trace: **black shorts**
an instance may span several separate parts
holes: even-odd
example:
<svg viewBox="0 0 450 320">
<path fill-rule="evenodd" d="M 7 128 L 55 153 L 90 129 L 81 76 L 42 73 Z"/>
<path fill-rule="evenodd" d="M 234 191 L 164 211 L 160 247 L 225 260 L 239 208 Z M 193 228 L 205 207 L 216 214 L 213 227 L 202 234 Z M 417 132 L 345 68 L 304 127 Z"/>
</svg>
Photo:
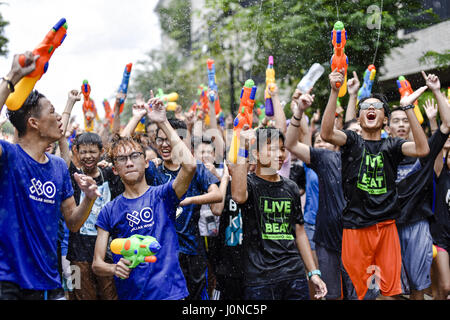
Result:
<svg viewBox="0 0 450 320">
<path fill-rule="evenodd" d="M 355 290 L 351 281 L 342 264 L 341 255 L 337 252 L 333 250 L 329 250 L 326 248 L 316 244 L 316 251 L 322 280 L 325 282 L 328 292 L 325 298 L 328 299 L 335 299 L 356 300 L 357 298 Z"/>
<path fill-rule="evenodd" d="M 185 300 L 208 300 L 207 296 L 207 261 L 205 256 L 201 255 L 190 255 L 179 253 L 179 258 L 180 266 L 184 275 L 188 289 L 189 295 Z"/>
<path fill-rule="evenodd" d="M 35 290 L 23 289 L 18 285 L 12 282 L 6 281 L 0 281 L 0 300 L 65 300 L 64 291 L 62 288 L 59 288 L 51 290 Z"/>
<path fill-rule="evenodd" d="M 213 290 L 213 295 L 212 300 L 243 300 L 244 294 L 244 288 L 243 284 L 244 282 L 242 278 L 238 278 L 228 277 L 219 274 L 215 276 L 217 281 L 214 292 Z"/>
</svg>

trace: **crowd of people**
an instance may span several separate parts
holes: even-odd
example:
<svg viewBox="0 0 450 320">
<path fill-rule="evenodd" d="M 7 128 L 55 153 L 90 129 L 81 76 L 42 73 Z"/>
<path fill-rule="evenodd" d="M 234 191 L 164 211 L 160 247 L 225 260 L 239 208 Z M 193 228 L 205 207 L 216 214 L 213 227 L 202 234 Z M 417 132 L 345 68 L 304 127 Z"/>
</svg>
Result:
<svg viewBox="0 0 450 320">
<path fill-rule="evenodd" d="M 437 76 L 423 73 L 423 86 L 391 108 L 383 94 L 375 94 L 357 101 L 360 84 L 356 72 L 348 82 L 349 104 L 337 110 L 339 84 L 344 82 L 344 69 L 329 73 L 330 95 L 322 117 L 318 111 L 309 119 L 304 112 L 314 104 L 314 94 L 294 90 L 290 105 L 293 118 L 286 119 L 276 83 L 268 87 L 274 108 L 274 116 L 259 120 L 255 110 L 252 126 L 245 125 L 239 133 L 236 163 L 227 159 L 233 134 L 233 115 L 227 115 L 222 127 L 211 101 L 208 110 L 168 112 L 162 100 L 151 94 L 147 102 L 140 95 L 132 104 L 132 117 L 124 127 L 120 125 L 120 100 L 127 96 L 117 93 L 112 124 L 105 120 L 94 131 L 82 129 L 71 120 L 72 109 L 82 96 L 78 90 L 70 90 L 64 112 L 59 115 L 44 94 L 33 89 L 20 110 L 7 110 L 7 117 L 16 130 L 13 138 L 0 140 L 0 300 L 68 299 L 73 300 L 351 300 L 397 299 L 406 295 L 419 301 L 427 295 L 437 300 L 447 300 L 450 288 L 449 239 L 450 139 L 450 108 Z M 157 240 L 156 260 L 135 263 L 110 248 L 112 240 L 129 238 L 135 235 L 150 236 Z M 31 52 L 25 52 L 25 66 L 19 64 L 19 55 L 15 55 L 10 72 L 0 81 L 0 103 L 2 107 L 18 81 L 34 69 L 36 59 Z M 435 96 L 423 106 L 431 126 L 428 136 L 414 114 L 414 103 L 427 89 Z M 217 98 L 218 92 L 209 89 L 208 95 Z M 135 129 L 145 121 L 145 131 Z"/>
</svg>

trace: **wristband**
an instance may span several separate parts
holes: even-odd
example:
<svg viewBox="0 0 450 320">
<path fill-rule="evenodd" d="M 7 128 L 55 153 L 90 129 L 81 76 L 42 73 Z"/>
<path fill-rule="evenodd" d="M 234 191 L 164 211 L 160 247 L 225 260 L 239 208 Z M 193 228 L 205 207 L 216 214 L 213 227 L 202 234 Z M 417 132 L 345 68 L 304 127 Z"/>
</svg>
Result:
<svg viewBox="0 0 450 320">
<path fill-rule="evenodd" d="M 307 278 L 308 276 L 308 280 L 314 275 L 319 275 L 317 276 L 321 277 L 321 273 L 320 270 L 316 269 L 317 270 L 313 270 L 309 272 L 308 273 Z"/>
<path fill-rule="evenodd" d="M 6 82 L 7 82 L 8 86 L 8 90 L 9 89 L 12 94 L 15 90 L 14 86 L 12 82 L 9 78 L 5 77 L 1 78 Z"/>
<path fill-rule="evenodd" d="M 298 121 L 301 121 L 301 118 L 297 118 L 294 114 L 293 117 L 293 118 Z"/>
<path fill-rule="evenodd" d="M 413 109 L 415 106 L 412 104 L 408 105 L 400 108 L 404 111 L 405 111 L 409 109 Z"/>
<path fill-rule="evenodd" d="M 238 156 L 246 158 L 248 158 L 248 150 L 242 149 L 243 148 L 239 149 L 238 154 Z"/>
<path fill-rule="evenodd" d="M 298 128 L 301 126 L 299 125 L 294 124 L 292 121 L 288 124 Z"/>
</svg>

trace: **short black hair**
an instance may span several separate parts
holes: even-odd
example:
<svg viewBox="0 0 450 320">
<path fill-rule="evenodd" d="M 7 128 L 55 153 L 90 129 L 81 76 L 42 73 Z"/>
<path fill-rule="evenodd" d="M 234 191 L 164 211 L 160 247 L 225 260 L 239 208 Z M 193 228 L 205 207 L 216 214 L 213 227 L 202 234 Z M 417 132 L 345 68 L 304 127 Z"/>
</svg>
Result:
<svg viewBox="0 0 450 320">
<path fill-rule="evenodd" d="M 272 139 L 277 137 L 282 140 L 283 144 L 285 143 L 285 137 L 281 130 L 277 128 L 271 126 L 267 127 L 258 128 L 255 133 L 256 133 L 256 149 L 259 153 L 260 143 L 271 144 L 272 140 Z"/>
<path fill-rule="evenodd" d="M 180 135 L 178 132 L 179 129 L 187 130 L 187 127 L 186 123 L 180 120 L 172 118 L 173 119 L 168 119 L 169 123 L 176 132 Z M 156 131 L 156 136 L 158 136 L 160 130 L 159 126 Z"/>
<path fill-rule="evenodd" d="M 311 145 L 314 146 L 316 140 L 317 134 L 320 134 L 320 131 L 318 129 L 314 129 L 311 135 Z"/>
<path fill-rule="evenodd" d="M 403 111 L 404 113 L 404 111 L 401 107 L 397 106 L 393 106 L 395 107 L 390 111 L 391 115 L 392 113 L 398 111 Z M 388 127 L 390 124 L 390 118 L 388 120 L 388 125 L 387 123 Z"/>
<path fill-rule="evenodd" d="M 385 116 L 389 118 L 390 114 L 390 110 L 387 98 L 386 97 L 384 94 L 377 93 L 373 93 L 375 94 L 372 94 L 368 97 L 362 98 L 358 103 L 357 110 L 357 114 L 358 118 L 360 114 L 360 109 L 359 107 L 361 104 L 362 103 L 368 99 L 374 98 L 379 100 L 383 103 L 383 107 L 385 115 Z"/>
<path fill-rule="evenodd" d="M 77 135 L 74 141 L 74 145 L 76 146 L 77 150 L 79 150 L 80 145 L 97 145 L 100 151 L 103 147 L 102 139 L 98 134 L 91 132 L 85 132 L 78 135 Z"/>
<path fill-rule="evenodd" d="M 22 107 L 17 110 L 13 111 L 8 109 L 7 112 L 7 116 L 9 120 L 12 124 L 18 131 L 18 136 L 21 137 L 26 133 L 27 123 L 30 117 L 34 117 L 39 118 L 41 114 L 41 109 L 39 105 L 39 101 L 41 98 L 45 98 L 45 96 L 37 91 L 38 90 L 33 90 L 29 95 L 22 106 Z"/>
<path fill-rule="evenodd" d="M 345 122 L 343 128 L 343 130 L 347 130 L 352 124 L 357 123 L 358 123 L 357 119 L 354 118 L 350 120 Z"/>
</svg>

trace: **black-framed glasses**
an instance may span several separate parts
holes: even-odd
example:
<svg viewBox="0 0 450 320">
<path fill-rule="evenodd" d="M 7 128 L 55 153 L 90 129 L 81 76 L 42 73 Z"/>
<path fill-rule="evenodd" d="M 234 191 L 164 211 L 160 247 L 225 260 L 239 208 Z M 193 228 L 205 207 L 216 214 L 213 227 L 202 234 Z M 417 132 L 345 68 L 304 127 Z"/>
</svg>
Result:
<svg viewBox="0 0 450 320">
<path fill-rule="evenodd" d="M 376 109 L 381 109 L 385 106 L 384 105 L 382 102 L 375 102 L 371 103 L 367 102 L 364 102 L 359 105 L 360 110 L 366 110 L 371 106 L 372 106 Z"/>
<path fill-rule="evenodd" d="M 145 154 L 141 152 L 134 152 L 129 155 L 124 155 L 115 157 L 114 160 L 119 164 L 123 165 L 127 163 L 128 159 L 128 158 L 133 162 L 135 162 Z"/>
</svg>

